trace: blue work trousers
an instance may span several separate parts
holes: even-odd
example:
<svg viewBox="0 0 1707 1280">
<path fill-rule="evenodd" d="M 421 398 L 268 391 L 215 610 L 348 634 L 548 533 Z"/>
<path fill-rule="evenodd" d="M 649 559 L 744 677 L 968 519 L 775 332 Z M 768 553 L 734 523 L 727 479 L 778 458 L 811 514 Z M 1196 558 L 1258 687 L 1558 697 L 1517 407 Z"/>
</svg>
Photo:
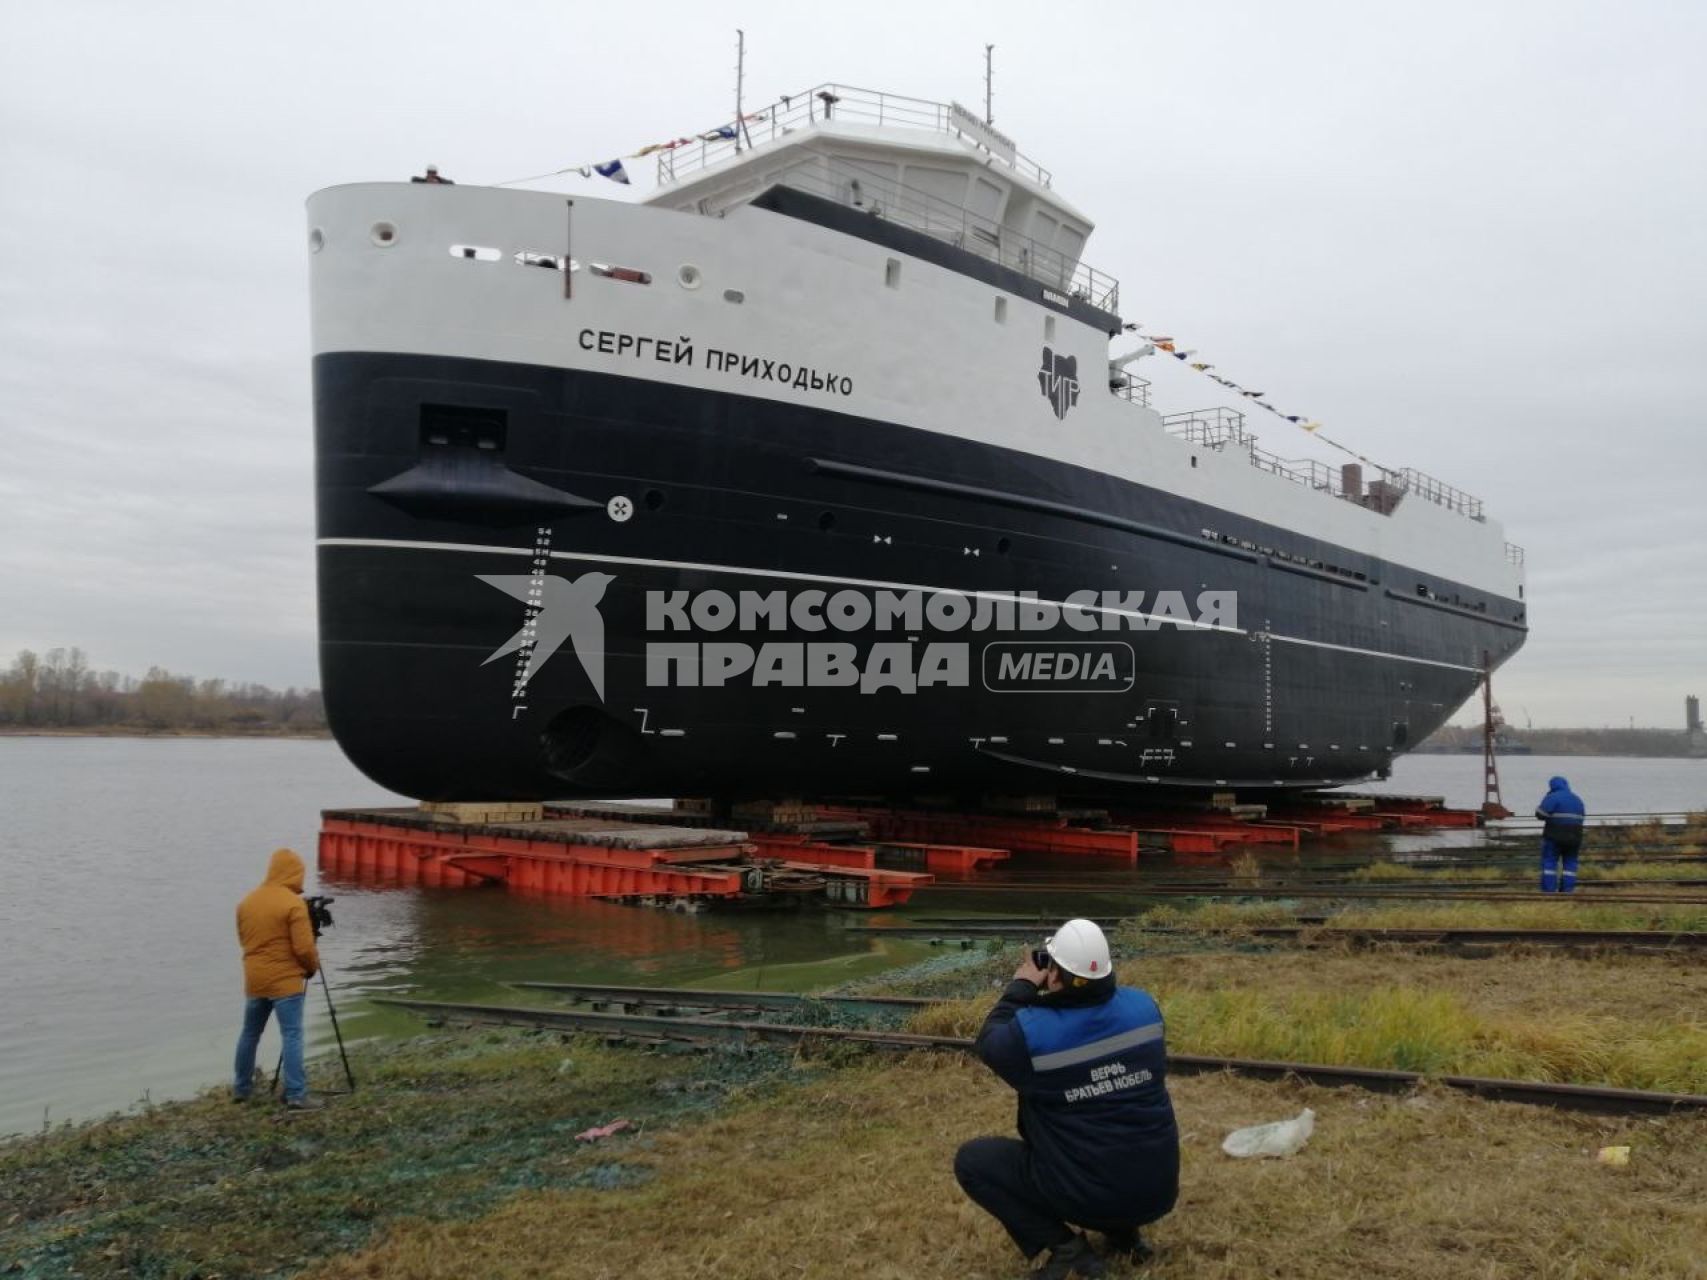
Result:
<svg viewBox="0 0 1707 1280">
<path fill-rule="evenodd" d="M 1553 892 L 1570 893 L 1574 891 L 1577 881 L 1579 845 L 1561 846 L 1545 838 L 1542 843 L 1542 857 L 1540 879 L 1540 890 L 1545 893 Z"/>
</svg>

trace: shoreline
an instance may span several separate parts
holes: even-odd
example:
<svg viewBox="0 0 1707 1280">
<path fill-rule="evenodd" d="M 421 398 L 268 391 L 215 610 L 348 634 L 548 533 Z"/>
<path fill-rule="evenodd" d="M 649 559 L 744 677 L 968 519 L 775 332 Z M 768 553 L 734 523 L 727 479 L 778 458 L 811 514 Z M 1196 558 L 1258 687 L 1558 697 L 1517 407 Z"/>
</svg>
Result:
<svg viewBox="0 0 1707 1280">
<path fill-rule="evenodd" d="M 269 739 L 319 741 L 332 741 L 330 730 L 291 731 L 287 730 L 263 730 L 173 729 L 153 730 L 132 726 L 88 727 L 4 726 L 0 728 L 0 738 L 112 738 L 135 739 L 184 738 L 199 739 Z"/>
<path fill-rule="evenodd" d="M 972 1136 L 1013 1131 L 1013 1093 L 969 1055 L 728 1045 L 686 1054 L 540 1030 L 434 1028 L 387 1046 L 364 1045 L 355 1061 L 359 1090 L 297 1115 L 267 1100 L 234 1107 L 217 1087 L 196 1098 L 0 1142 L 0 1193 L 16 1210 L 0 1224 L 0 1267 L 43 1277 L 267 1273 L 344 1280 L 372 1277 L 703 1276 L 914 1277 L 996 1280 L 1025 1270 L 1004 1234 L 954 1187 L 953 1151 Z M 1599 1116 L 1466 1097 L 1425 1085 L 1402 1096 L 1204 1074 L 1170 1081 L 1182 1136 L 1182 1195 L 1176 1210 L 1146 1233 L 1158 1255 L 1144 1270 L 1111 1265 L 1110 1277 L 1302 1276 L 1315 1280 L 1458 1280 L 1469 1238 L 1491 1274 L 1550 1274 L 1566 1253 L 1579 1280 L 1686 1275 L 1707 1252 L 1707 1217 L 1678 1217 L 1677 1193 L 1707 1176 L 1707 1115 Z M 1560 965 L 1597 971 L 1606 960 L 1434 960 L 1435 979 L 1414 974 L 1415 957 L 1395 957 L 1387 974 L 1368 974 L 1369 955 L 1268 957 L 1154 941 L 1119 951 L 1134 983 L 1158 987 L 1181 1049 L 1194 1049 L 1189 985 L 1269 990 L 1289 973 L 1295 991 L 1338 995 L 1350 986 L 1412 981 L 1424 992 L 1471 991 L 1518 963 L 1534 972 L 1486 1009 L 1503 1023 L 1527 1013 L 1504 1005 L 1528 990 L 1528 1018 L 1548 1018 Z M 976 1023 L 1019 951 L 948 953 L 839 988 L 944 999 L 927 1017 Z M 1296 1114 L 1305 1105 L 1318 1113 L 1311 1143 L 1287 1161 L 1229 1160 L 1219 1146 L 1230 1129 Z M 1611 1002 L 1628 981 L 1670 972 L 1668 960 L 1615 961 L 1599 999 Z M 336 1058 L 310 1064 L 315 1087 L 342 1085 Z M 1629 1168 L 1596 1163 L 1596 1151 L 1629 1146 Z M 1583 1202 L 1599 1204 L 1598 1230 L 1584 1231 Z M 1231 984 L 1199 971 L 1205 963 L 1232 966 Z"/>
</svg>

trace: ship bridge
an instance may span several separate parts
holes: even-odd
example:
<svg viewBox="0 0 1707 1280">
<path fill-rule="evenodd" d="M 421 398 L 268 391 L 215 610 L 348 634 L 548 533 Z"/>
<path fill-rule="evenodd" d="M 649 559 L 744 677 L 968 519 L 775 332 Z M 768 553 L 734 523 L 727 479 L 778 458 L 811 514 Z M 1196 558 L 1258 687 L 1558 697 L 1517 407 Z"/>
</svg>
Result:
<svg viewBox="0 0 1707 1280">
<path fill-rule="evenodd" d="M 756 202 L 778 187 L 800 191 L 925 234 L 1025 276 L 1051 292 L 1112 316 L 1118 314 L 1118 281 L 1082 262 L 1081 255 L 1094 223 L 1053 191 L 1051 173 L 1017 151 L 1013 141 L 958 103 L 942 103 L 827 83 L 783 98 L 736 123 L 737 135 L 661 151 L 657 161 L 658 187 L 644 202 L 671 209 L 718 217 L 735 206 Z"/>
</svg>

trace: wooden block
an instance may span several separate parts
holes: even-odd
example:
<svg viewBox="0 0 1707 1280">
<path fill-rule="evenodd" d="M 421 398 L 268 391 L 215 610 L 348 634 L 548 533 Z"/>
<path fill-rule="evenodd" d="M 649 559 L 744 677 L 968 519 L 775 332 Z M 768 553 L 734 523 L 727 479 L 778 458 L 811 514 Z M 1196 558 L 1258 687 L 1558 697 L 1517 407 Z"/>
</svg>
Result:
<svg viewBox="0 0 1707 1280">
<path fill-rule="evenodd" d="M 535 802 L 489 802 L 421 802 L 420 811 L 436 821 L 469 825 L 478 824 L 540 822 L 543 818 L 543 804 Z"/>
</svg>

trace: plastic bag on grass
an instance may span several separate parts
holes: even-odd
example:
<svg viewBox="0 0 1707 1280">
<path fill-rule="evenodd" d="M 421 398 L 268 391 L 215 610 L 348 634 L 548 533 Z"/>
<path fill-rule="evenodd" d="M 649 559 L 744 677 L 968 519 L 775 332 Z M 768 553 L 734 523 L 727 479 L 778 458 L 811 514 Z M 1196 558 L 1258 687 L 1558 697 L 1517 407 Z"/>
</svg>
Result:
<svg viewBox="0 0 1707 1280">
<path fill-rule="evenodd" d="M 1315 1113 L 1311 1108 L 1304 1108 L 1295 1118 L 1239 1129 L 1229 1134 L 1222 1144 L 1222 1150 L 1230 1156 L 1242 1158 L 1251 1157 L 1288 1157 L 1302 1149 L 1313 1132 Z"/>
</svg>

